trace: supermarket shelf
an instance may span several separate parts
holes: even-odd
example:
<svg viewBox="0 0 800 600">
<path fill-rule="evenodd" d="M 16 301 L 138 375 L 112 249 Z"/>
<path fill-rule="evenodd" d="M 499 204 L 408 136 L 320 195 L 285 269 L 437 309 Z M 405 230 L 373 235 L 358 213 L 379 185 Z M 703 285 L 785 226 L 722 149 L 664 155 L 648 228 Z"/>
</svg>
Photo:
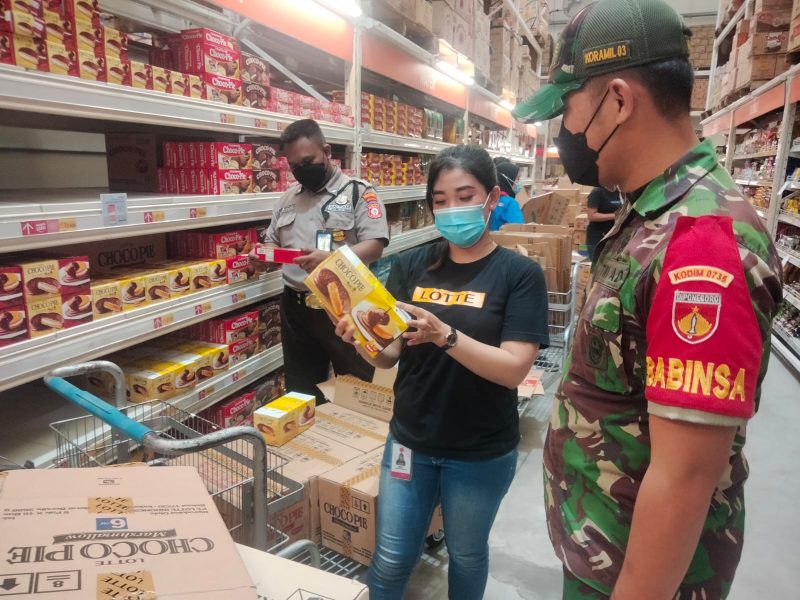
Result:
<svg viewBox="0 0 800 600">
<path fill-rule="evenodd" d="M 773 184 L 772 181 L 751 180 L 739 179 L 734 180 L 738 185 L 742 186 L 757 187 L 772 187 Z"/>
<path fill-rule="evenodd" d="M 783 360 L 794 369 L 795 374 L 800 373 L 800 340 L 789 335 L 786 331 L 776 324 L 773 327 L 772 348 L 778 355 Z"/>
<path fill-rule="evenodd" d="M 434 154 L 455 145 L 436 140 L 409 137 L 388 133 L 373 131 L 367 131 L 365 128 L 362 138 L 362 145 L 366 148 L 370 148 L 410 152 L 417 152 L 430 154 Z"/>
<path fill-rule="evenodd" d="M 784 185 L 784 190 L 782 191 L 796 191 L 800 190 L 800 181 L 787 181 Z"/>
<path fill-rule="evenodd" d="M 384 256 L 398 253 L 409 249 L 440 237 L 441 235 L 435 226 L 431 225 L 420 229 L 401 234 L 394 238 L 384 252 Z"/>
<path fill-rule="evenodd" d="M 263 377 L 283 365 L 282 347 L 278 345 L 241 362 L 219 375 L 207 380 L 188 393 L 166 400 L 171 405 L 191 413 L 198 413 Z M 22 456 L 33 461 L 37 468 L 47 468 L 53 465 L 57 454 L 53 440 L 54 435 L 48 426 L 50 423 L 86 415 L 79 409 L 69 404 L 62 398 L 54 395 L 44 400 L 52 405 L 26 430 L 26 437 L 34 439 L 39 445 L 28 446 L 28 451 L 23 447 L 12 450 L 11 454 Z M 87 432 L 87 438 L 98 438 L 107 427 L 93 432 Z M 76 381 L 75 385 L 82 386 L 81 381 Z M 32 450 L 39 453 L 31 455 Z"/>
<path fill-rule="evenodd" d="M 486 150 L 493 158 L 501 157 L 510 159 L 512 162 L 520 164 L 532 165 L 536 162 L 534 158 L 520 155 L 513 155 L 507 152 L 500 151 L 494 150 Z"/>
<path fill-rule="evenodd" d="M 768 219 L 767 213 L 761 208 L 757 207 L 754 206 L 755 211 L 757 214 L 762 220 L 767 221 Z"/>
<path fill-rule="evenodd" d="M 186 128 L 199 131 L 217 131 L 235 134 L 278 137 L 288 124 L 296 121 L 298 117 L 195 99 L 180 97 L 158 92 L 84 80 L 79 78 L 25 70 L 14 66 L 0 65 L 0 108 L 53 115 L 170 127 Z M 355 128 L 329 123 L 319 123 L 329 143 L 353 145 L 355 137 Z"/>
<path fill-rule="evenodd" d="M 742 154 L 738 154 L 734 155 L 733 160 L 736 161 L 753 159 L 764 158 L 772 157 L 777 155 L 777 150 L 769 150 L 771 151 L 766 151 L 751 153 Z"/>
<path fill-rule="evenodd" d="M 781 246 L 780 244 L 776 244 L 776 248 L 779 255 L 782 259 L 787 260 L 795 266 L 800 267 L 800 252 L 793 251 Z"/>
<path fill-rule="evenodd" d="M 262 278 L 251 282 L 217 288 L 207 293 L 197 293 L 181 298 L 147 306 L 37 339 L 21 342 L 5 349 L 0 357 L 0 391 L 37 379 L 54 367 L 92 359 L 139 343 L 229 311 L 235 307 L 249 304 L 278 294 L 283 288 L 281 272 L 273 272 Z"/>
<path fill-rule="evenodd" d="M 283 357 L 282 346 L 279 344 L 241 362 L 221 375 L 211 378 L 201 384 L 197 385 L 195 389 L 184 395 L 168 400 L 170 404 L 188 412 L 198 413 L 222 400 L 233 393 L 275 370 L 283 365 Z"/>
<path fill-rule="evenodd" d="M 800 297 L 796 295 L 791 291 L 787 288 L 784 287 L 784 300 L 799 310 L 800 310 Z"/>
<path fill-rule="evenodd" d="M 267 219 L 271 217 L 273 204 L 282 194 L 274 193 L 216 196 L 128 194 L 128 224 L 106 227 L 103 222 L 100 194 L 108 192 L 103 189 L 76 189 L 70 190 L 15 190 L 0 192 L 0 248 L 4 252 L 74 243 L 80 243 L 146 234 Z"/>
<path fill-rule="evenodd" d="M 792 225 L 796 227 L 800 227 L 800 217 L 785 212 L 781 212 L 778 217 L 778 221 Z"/>
<path fill-rule="evenodd" d="M 426 185 L 420 185 L 418 186 L 392 186 L 380 187 L 377 189 L 379 197 L 384 204 L 390 204 L 424 199 L 426 194 Z"/>
</svg>

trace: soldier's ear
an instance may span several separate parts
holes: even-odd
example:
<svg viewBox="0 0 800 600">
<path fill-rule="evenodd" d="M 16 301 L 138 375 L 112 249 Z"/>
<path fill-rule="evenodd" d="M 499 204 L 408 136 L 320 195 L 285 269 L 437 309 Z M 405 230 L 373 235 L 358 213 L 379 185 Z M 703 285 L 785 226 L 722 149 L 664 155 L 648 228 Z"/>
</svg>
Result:
<svg viewBox="0 0 800 600">
<path fill-rule="evenodd" d="M 635 96 L 632 88 L 630 84 L 627 80 L 620 78 L 615 78 L 610 82 L 608 87 L 610 99 L 614 104 L 617 110 L 617 114 L 614 120 L 616 125 L 620 125 L 630 118 L 635 107 Z"/>
<path fill-rule="evenodd" d="M 323 152 L 326 157 L 331 158 L 332 153 L 332 149 L 330 144 L 325 144 L 323 147 Z"/>
</svg>

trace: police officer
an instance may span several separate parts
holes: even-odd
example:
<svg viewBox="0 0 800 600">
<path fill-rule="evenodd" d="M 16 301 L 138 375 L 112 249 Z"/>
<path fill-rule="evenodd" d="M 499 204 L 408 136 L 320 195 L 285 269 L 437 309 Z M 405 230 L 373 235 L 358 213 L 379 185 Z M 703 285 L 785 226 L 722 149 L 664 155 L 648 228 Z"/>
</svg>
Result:
<svg viewBox="0 0 800 600">
<path fill-rule="evenodd" d="M 557 555 L 564 562 L 564 599 L 663 600 L 720 600 L 728 596 L 742 550 L 744 535 L 744 486 L 749 471 L 742 451 L 747 427 L 758 406 L 769 359 L 771 322 L 781 301 L 781 266 L 769 233 L 717 158 L 713 145 L 698 140 L 689 114 L 693 81 L 686 29 L 679 15 L 664 0 L 600 0 L 579 11 L 562 33 L 548 85 L 514 111 L 518 118 L 536 122 L 563 114 L 561 130 L 555 141 L 568 176 L 578 184 L 622 190 L 624 207 L 595 253 L 596 261 L 553 412 L 544 451 L 548 529 Z"/>
<path fill-rule="evenodd" d="M 282 339 L 287 390 L 317 395 L 318 402 L 324 399 L 315 384 L 327 380 L 331 363 L 337 375 L 350 374 L 367 381 L 371 380 L 374 368 L 359 356 L 352 345 L 344 343 L 334 332 L 334 327 L 325 312 L 316 306 L 303 280 L 333 251 L 343 245 L 349 246 L 366 265 L 380 258 L 389 240 L 388 227 L 384 208 L 374 189 L 365 182 L 347 176 L 330 161 L 331 148 L 327 143 L 318 124 L 314 120 L 306 119 L 291 123 L 280 137 L 281 148 L 298 183 L 277 201 L 267 235 L 267 244 L 283 248 L 301 249 L 305 254 L 293 260 L 295 264 L 283 266 L 284 291 L 281 299 Z"/>
</svg>

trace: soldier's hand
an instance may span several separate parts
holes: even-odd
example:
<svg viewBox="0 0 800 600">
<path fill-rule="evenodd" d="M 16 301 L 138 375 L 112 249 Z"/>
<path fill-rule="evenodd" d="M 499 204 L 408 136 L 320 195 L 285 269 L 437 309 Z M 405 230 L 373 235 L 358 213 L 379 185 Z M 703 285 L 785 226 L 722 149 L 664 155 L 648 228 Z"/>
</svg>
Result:
<svg viewBox="0 0 800 600">
<path fill-rule="evenodd" d="M 308 273 L 311 273 L 322 262 L 332 254 L 325 251 L 305 248 L 301 250 L 306 254 L 302 256 L 295 258 L 293 262 L 299 266 Z"/>
<path fill-rule="evenodd" d="M 249 265 L 253 267 L 257 273 L 265 272 L 266 268 L 266 263 L 258 256 L 256 252 L 258 248 L 263 248 L 267 246 L 260 243 L 256 243 L 253 248 L 248 254 L 249 261 Z"/>
</svg>

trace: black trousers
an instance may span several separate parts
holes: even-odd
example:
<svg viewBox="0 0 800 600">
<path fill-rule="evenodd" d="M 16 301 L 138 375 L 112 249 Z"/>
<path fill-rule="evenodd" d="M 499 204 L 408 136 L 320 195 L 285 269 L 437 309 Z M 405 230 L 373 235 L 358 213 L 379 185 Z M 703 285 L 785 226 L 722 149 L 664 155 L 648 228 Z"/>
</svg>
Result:
<svg viewBox="0 0 800 600">
<path fill-rule="evenodd" d="M 287 391 L 294 391 L 316 396 L 318 404 L 325 401 L 323 396 L 316 384 L 328 380 L 331 363 L 336 375 L 352 375 L 366 381 L 371 381 L 374 373 L 374 368 L 361 357 L 352 345 L 344 343 L 335 333 L 334 325 L 324 310 L 308 308 L 305 303 L 306 293 L 299 293 L 289 288 L 285 288 L 281 300 L 281 323 L 285 378 Z"/>
</svg>

